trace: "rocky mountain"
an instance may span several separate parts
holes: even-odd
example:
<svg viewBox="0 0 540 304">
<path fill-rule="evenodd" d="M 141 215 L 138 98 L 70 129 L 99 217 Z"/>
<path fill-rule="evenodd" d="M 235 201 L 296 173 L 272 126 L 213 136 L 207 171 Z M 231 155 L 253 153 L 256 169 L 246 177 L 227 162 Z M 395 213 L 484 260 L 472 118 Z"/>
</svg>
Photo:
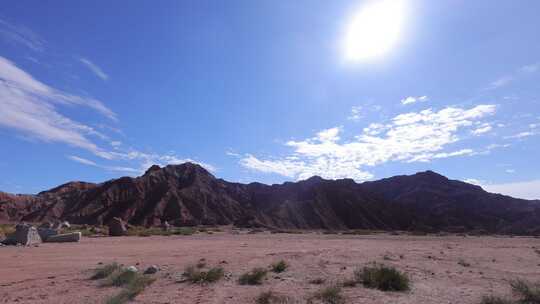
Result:
<svg viewBox="0 0 540 304">
<path fill-rule="evenodd" d="M 163 221 L 178 225 L 228 225 L 276 228 L 323 229 L 366 229 L 442 231 L 460 231 L 483 230 L 490 232 L 497 232 L 525 234 L 540 233 L 540 201 L 529 201 L 486 192 L 482 188 L 459 181 L 452 180 L 430 171 L 407 176 L 400 176 L 359 184 L 350 179 L 330 180 L 314 177 L 307 180 L 276 185 L 231 183 L 215 177 L 201 166 L 189 162 L 179 165 L 170 165 L 163 168 L 152 166 L 144 175 L 135 178 L 124 177 L 97 184 L 78 182 L 71 182 L 35 195 L 14 195 L 0 192 L 0 221 L 39 221 L 59 219 L 81 224 L 106 224 L 114 217 L 119 217 L 135 225 L 159 225 Z"/>
</svg>

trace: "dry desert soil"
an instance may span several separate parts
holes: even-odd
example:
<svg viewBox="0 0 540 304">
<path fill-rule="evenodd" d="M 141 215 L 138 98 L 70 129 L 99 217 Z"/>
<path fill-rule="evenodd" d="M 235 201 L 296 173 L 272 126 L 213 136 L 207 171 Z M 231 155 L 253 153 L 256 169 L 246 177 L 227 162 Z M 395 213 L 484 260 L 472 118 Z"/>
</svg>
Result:
<svg viewBox="0 0 540 304">
<path fill-rule="evenodd" d="M 411 290 L 406 292 L 385 292 L 360 286 L 343 288 L 346 303 L 412 303 L 453 303 L 458 304 L 479 303 L 482 296 L 491 294 L 505 295 L 510 293 L 508 280 L 519 278 L 540 282 L 540 239 L 528 237 L 462 236 L 414 236 L 381 234 L 369 235 L 330 235 L 318 233 L 291 234 L 249 233 L 225 231 L 212 234 L 197 234 L 188 236 L 114 237 L 86 237 L 79 243 L 41 244 L 37 247 L 0 247 L 0 303 L 104 303 L 107 298 L 119 292 L 119 287 L 99 287 L 99 282 L 88 279 L 98 264 L 116 262 L 143 270 L 150 265 L 157 265 L 162 269 L 155 275 L 156 281 L 134 299 L 133 303 L 216 303 L 255 303 L 256 295 L 269 290 L 291 297 L 297 303 L 306 303 L 306 299 L 322 287 L 350 278 L 355 269 L 375 261 L 395 267 L 408 275 L 412 284 Z M 226 276 L 215 284 L 175 283 L 175 278 L 189 265 L 196 264 L 202 258 L 207 265 L 223 266 Z M 281 259 L 287 260 L 291 267 L 281 274 L 270 273 L 261 286 L 241 286 L 236 282 L 241 274 L 255 267 L 265 267 Z M 325 278 L 327 283 L 321 285 L 309 284 L 314 278 Z"/>
</svg>

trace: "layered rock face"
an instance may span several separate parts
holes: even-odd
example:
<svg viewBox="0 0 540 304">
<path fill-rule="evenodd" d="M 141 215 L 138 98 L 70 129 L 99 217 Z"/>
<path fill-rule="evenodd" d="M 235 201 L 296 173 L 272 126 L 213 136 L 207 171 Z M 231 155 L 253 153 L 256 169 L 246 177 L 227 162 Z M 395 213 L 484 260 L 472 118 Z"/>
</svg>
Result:
<svg viewBox="0 0 540 304">
<path fill-rule="evenodd" d="M 0 193 L 0 220 L 24 220 L 28 221 L 65 220 L 77 224 L 110 224 L 115 217 L 134 225 L 160 226 L 166 222 L 176 226 L 195 225 L 215 225 L 260 226 L 269 228 L 423 230 L 429 231 L 452 230 L 484 230 L 488 232 L 506 232 L 524 234 L 540 233 L 540 202 L 523 200 L 486 192 L 478 186 L 452 180 L 430 171 L 418 173 L 410 176 L 398 176 L 378 181 L 359 184 L 350 179 L 330 180 L 314 177 L 307 180 L 276 185 L 231 183 L 217 178 L 200 166 L 192 163 L 162 167 L 152 166 L 144 175 L 134 178 L 124 177 L 97 184 L 74 182 L 34 195 L 20 196 Z"/>
</svg>

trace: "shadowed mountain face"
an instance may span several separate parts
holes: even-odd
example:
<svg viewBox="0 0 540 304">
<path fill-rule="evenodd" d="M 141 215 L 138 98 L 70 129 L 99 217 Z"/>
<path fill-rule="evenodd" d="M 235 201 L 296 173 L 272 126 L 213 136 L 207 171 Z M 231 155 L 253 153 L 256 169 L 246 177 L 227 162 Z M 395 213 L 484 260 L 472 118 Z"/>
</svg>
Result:
<svg viewBox="0 0 540 304">
<path fill-rule="evenodd" d="M 81 224 L 105 224 L 114 217 L 120 217 L 135 225 L 159 225 L 163 221 L 178 225 L 222 225 L 231 224 L 256 227 L 318 229 L 379 229 L 390 230 L 459 231 L 482 230 L 497 232 L 527 234 L 540 232 L 540 201 L 523 200 L 486 192 L 479 187 L 462 182 L 452 180 L 430 171 L 358 184 L 349 179 L 327 180 L 317 177 L 298 182 L 275 185 L 230 183 L 215 177 L 199 165 L 186 163 L 162 168 L 154 165 L 142 176 L 136 178 L 124 177 L 99 184 L 72 182 L 35 195 L 14 195 L 0 192 L 0 220 L 11 220 L 38 221 L 60 219 Z"/>
</svg>

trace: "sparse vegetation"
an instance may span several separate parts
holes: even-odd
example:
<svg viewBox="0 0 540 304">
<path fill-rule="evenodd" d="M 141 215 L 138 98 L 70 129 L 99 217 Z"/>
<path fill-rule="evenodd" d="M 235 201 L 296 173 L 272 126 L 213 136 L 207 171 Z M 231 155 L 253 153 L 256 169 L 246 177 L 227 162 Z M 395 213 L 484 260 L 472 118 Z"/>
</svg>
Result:
<svg viewBox="0 0 540 304">
<path fill-rule="evenodd" d="M 354 278 L 350 278 L 345 280 L 340 284 L 344 287 L 355 287 L 358 283 L 358 281 Z"/>
<path fill-rule="evenodd" d="M 410 289 L 409 280 L 406 274 L 401 273 L 400 271 L 392 267 L 389 267 L 381 264 L 362 268 L 355 271 L 354 276 L 356 281 L 363 284 L 365 287 L 378 289 L 384 291 L 405 291 Z"/>
<path fill-rule="evenodd" d="M 143 292 L 146 287 L 152 284 L 155 280 L 155 278 L 148 277 L 135 272 L 131 272 L 136 275 L 130 276 L 129 281 L 125 281 L 124 283 L 125 288 L 116 295 L 111 297 L 106 300 L 106 304 L 122 304 L 132 300 L 138 295 Z"/>
<path fill-rule="evenodd" d="M 15 232 L 15 225 L 7 224 L 0 224 L 0 236 L 3 235 L 7 236 L 12 233 Z"/>
<path fill-rule="evenodd" d="M 325 283 L 327 281 L 323 278 L 314 278 L 309 281 L 310 284 L 320 285 Z"/>
<path fill-rule="evenodd" d="M 281 260 L 271 265 L 271 270 L 276 273 L 280 273 L 286 271 L 289 266 L 287 262 L 285 260 Z"/>
<path fill-rule="evenodd" d="M 165 230 L 159 227 L 153 227 L 133 226 L 128 229 L 127 235 L 132 236 L 147 237 L 156 235 L 160 236 L 183 235 L 190 235 L 194 234 L 197 230 L 191 227 L 172 227 L 168 230 Z"/>
<path fill-rule="evenodd" d="M 507 299 L 495 296 L 484 296 L 481 301 L 480 304 L 512 304 L 512 301 L 511 301 Z"/>
<path fill-rule="evenodd" d="M 469 267 L 472 265 L 463 259 L 459 259 L 458 264 L 464 267 Z"/>
<path fill-rule="evenodd" d="M 267 291 L 260 294 L 259 294 L 255 300 L 256 304 L 285 304 L 292 303 L 292 301 L 289 297 L 277 294 L 275 292 L 271 291 Z"/>
<path fill-rule="evenodd" d="M 112 263 L 97 268 L 94 270 L 94 274 L 92 275 L 90 279 L 92 280 L 96 280 L 103 279 L 108 277 L 115 272 L 121 269 L 120 265 L 116 263 Z"/>
<path fill-rule="evenodd" d="M 267 272 L 267 270 L 263 268 L 255 268 L 248 272 L 241 275 L 238 281 L 240 285 L 261 285 L 263 280 L 266 276 Z"/>
<path fill-rule="evenodd" d="M 515 299 L 511 300 L 511 299 L 490 295 L 492 296 L 484 296 L 479 304 L 540 304 L 540 283 L 534 284 L 520 279 L 509 282 Z"/>
<path fill-rule="evenodd" d="M 111 286 L 120 287 L 125 286 L 130 284 L 138 277 L 138 273 L 137 272 L 125 269 L 118 269 L 108 276 L 105 279 L 102 283 L 101 286 Z"/>
<path fill-rule="evenodd" d="M 510 284 L 513 292 L 519 299 L 518 303 L 529 304 L 540 304 L 540 283 L 535 284 L 522 280 L 518 279 L 510 282 Z"/>
<path fill-rule="evenodd" d="M 116 295 L 108 298 L 105 302 L 107 304 L 122 304 L 134 299 L 139 294 L 148 286 L 154 282 L 155 278 L 143 275 L 138 272 L 127 269 L 123 269 L 122 266 L 116 263 L 111 263 L 98 268 L 94 270 L 94 273 L 91 278 L 93 280 L 104 280 L 99 286 L 106 286 L 125 287 Z"/>
<path fill-rule="evenodd" d="M 184 270 L 183 276 L 189 281 L 193 283 L 213 283 L 218 281 L 224 276 L 224 272 L 223 268 L 219 267 L 214 267 L 207 270 L 203 270 L 195 266 L 189 266 Z"/>
<path fill-rule="evenodd" d="M 316 299 L 320 301 L 325 304 L 343 304 L 345 303 L 345 299 L 343 295 L 341 294 L 342 290 L 339 286 L 330 286 L 322 289 L 317 292 L 311 297 L 308 300 L 308 304 L 312 304 L 314 299 Z"/>
</svg>

